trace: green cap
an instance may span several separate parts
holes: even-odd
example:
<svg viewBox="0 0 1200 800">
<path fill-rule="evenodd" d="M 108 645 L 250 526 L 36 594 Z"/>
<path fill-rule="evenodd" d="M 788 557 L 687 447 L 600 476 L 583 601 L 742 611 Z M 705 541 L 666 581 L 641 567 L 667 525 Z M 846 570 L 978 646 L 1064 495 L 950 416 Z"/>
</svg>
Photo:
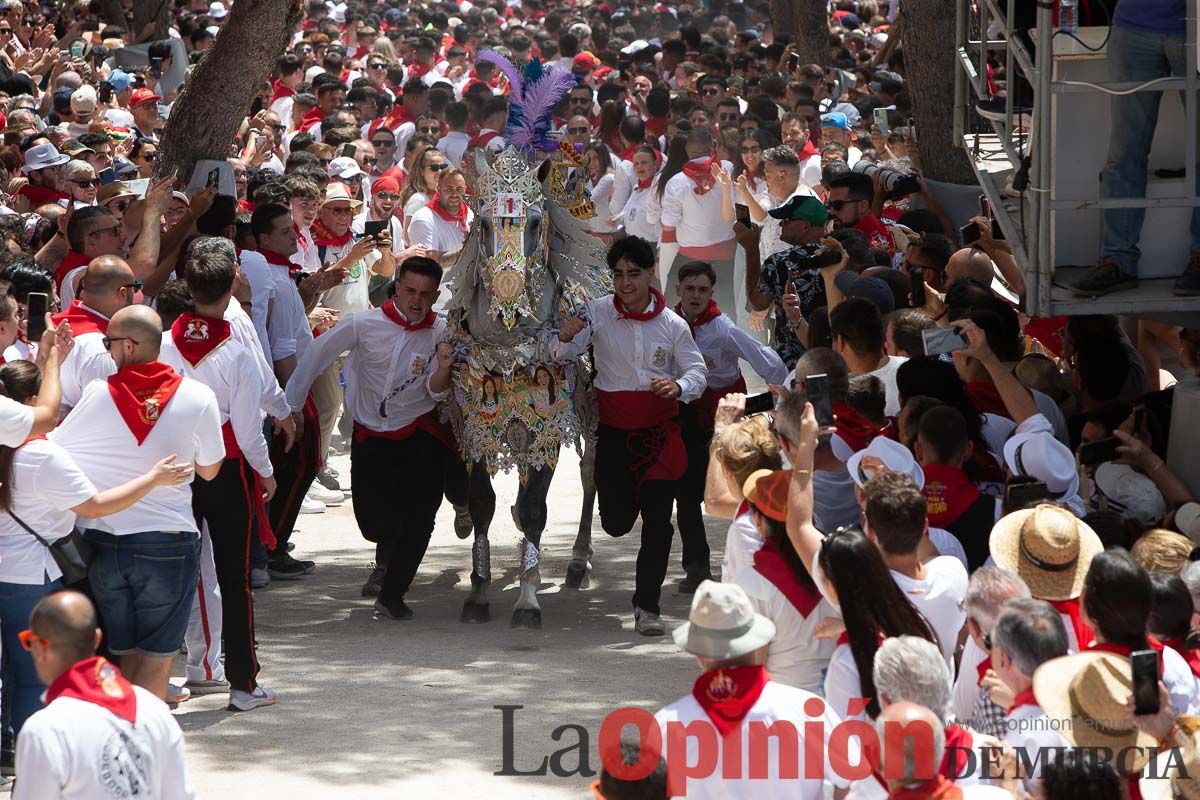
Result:
<svg viewBox="0 0 1200 800">
<path fill-rule="evenodd" d="M 771 217 L 781 220 L 801 220 L 806 221 L 816 226 L 824 226 L 828 219 L 828 213 L 824 205 L 816 198 L 806 195 L 796 195 L 780 206 L 768 212 Z"/>
</svg>

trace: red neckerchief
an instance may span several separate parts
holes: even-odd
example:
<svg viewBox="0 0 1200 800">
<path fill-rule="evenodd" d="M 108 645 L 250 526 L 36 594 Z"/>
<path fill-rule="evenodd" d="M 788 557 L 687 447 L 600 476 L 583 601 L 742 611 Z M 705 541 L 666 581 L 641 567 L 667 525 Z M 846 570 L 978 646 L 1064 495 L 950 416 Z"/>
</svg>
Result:
<svg viewBox="0 0 1200 800">
<path fill-rule="evenodd" d="M 645 132 L 656 138 L 665 134 L 670 122 L 670 117 L 651 117 L 645 121 Z"/>
<path fill-rule="evenodd" d="M 753 559 L 753 567 L 783 594 L 801 616 L 807 619 L 823 598 L 815 588 L 810 588 L 804 585 L 794 571 L 784 560 L 777 544 L 768 539 L 759 550 L 755 552 Z"/>
<path fill-rule="evenodd" d="M 300 130 L 306 132 L 323 121 L 325 114 L 319 107 L 314 106 L 311 110 L 304 115 L 301 121 Z"/>
<path fill-rule="evenodd" d="M 1200 650 L 1187 648 L 1186 643 L 1183 638 L 1175 637 L 1162 640 L 1163 645 L 1172 649 L 1179 653 L 1188 664 L 1194 675 L 1200 677 Z"/>
<path fill-rule="evenodd" d="M 1127 789 L 1128 796 L 1128 800 L 1143 800 L 1143 796 L 1140 790 L 1140 782 L 1141 772 L 1130 775 L 1123 775 L 1122 778 Z"/>
<path fill-rule="evenodd" d="M 620 153 L 619 157 L 621 161 L 631 161 L 632 158 L 637 149 L 642 144 L 639 142 L 630 146 Z"/>
<path fill-rule="evenodd" d="M 77 337 L 86 333 L 97 333 L 106 334 L 110 321 L 86 306 L 77 299 L 72 301 L 68 309 L 52 316 L 52 320 L 56 326 L 64 320 L 70 322 L 73 336 Z"/>
<path fill-rule="evenodd" d="M 1129 658 L 1133 651 L 1129 646 L 1111 643 L 1102 643 L 1093 641 L 1085 648 L 1081 646 L 1080 650 L 1112 653 Z M 1149 649 L 1153 650 L 1158 654 L 1159 670 L 1161 675 L 1162 668 L 1164 644 L 1147 633 L 1146 638 Z"/>
<path fill-rule="evenodd" d="M 394 300 L 381 305 L 381 309 L 384 315 L 407 331 L 415 331 L 433 327 L 437 317 L 436 313 L 431 310 L 420 322 L 414 323 L 410 323 L 404 315 L 397 309 Z"/>
<path fill-rule="evenodd" d="M 295 263 L 288 257 L 284 256 L 266 248 L 260 248 L 259 252 L 269 264 L 288 268 L 290 278 L 294 279 L 301 271 L 301 266 Z"/>
<path fill-rule="evenodd" d="M 348 228 L 341 236 L 335 235 L 319 218 L 313 222 L 311 229 L 312 237 L 315 245 L 329 247 L 342 247 L 349 243 L 352 237 L 352 231 Z"/>
<path fill-rule="evenodd" d="M 950 781 L 943 774 L 938 774 L 932 780 L 913 786 L 896 788 L 889 791 L 888 800 L 960 800 L 963 796 L 962 789 Z"/>
<path fill-rule="evenodd" d="M 655 176 L 652 175 L 644 180 L 640 179 L 636 182 L 635 191 L 642 191 L 650 188 Z"/>
<path fill-rule="evenodd" d="M 385 127 L 392 131 L 396 130 L 407 122 L 415 122 L 415 118 L 409 110 L 401 104 L 396 104 L 386 117 L 373 120 L 368 127 L 368 139 L 381 127 Z"/>
<path fill-rule="evenodd" d="M 473 148 L 480 148 L 485 147 L 491 140 L 500 135 L 499 132 L 489 129 L 485 129 L 469 140 L 466 146 L 468 149 Z"/>
<path fill-rule="evenodd" d="M 698 315 L 695 321 L 688 320 L 682 309 L 682 303 L 676 305 L 674 310 L 688 325 L 694 340 L 696 337 L 696 329 L 705 324 L 720 316 L 722 312 L 719 308 L 715 300 L 710 299 L 709 303 L 705 309 Z"/>
<path fill-rule="evenodd" d="M 703 673 L 694 683 L 692 694 L 711 720 L 723 738 L 738 727 L 759 699 L 770 677 L 764 665 L 755 665 L 713 670 Z"/>
<path fill-rule="evenodd" d="M 749 169 L 745 169 L 742 174 L 746 177 L 747 185 L 751 192 L 757 191 L 758 175 L 750 170 Z"/>
<path fill-rule="evenodd" d="M 90 259 L 82 254 L 76 251 L 69 249 L 57 268 L 54 273 L 53 280 L 56 288 L 60 289 L 63 282 L 71 271 L 77 268 L 86 266 L 90 263 Z"/>
<path fill-rule="evenodd" d="M 866 214 L 852 227 L 865 235 L 870 247 L 887 250 L 890 256 L 895 254 L 895 247 L 892 237 L 880 219 L 873 214 Z"/>
<path fill-rule="evenodd" d="M 157 361 L 147 363 L 127 365 L 107 379 L 110 394 L 121 416 L 133 434 L 139 446 L 143 443 L 180 386 L 183 378 L 168 365 Z"/>
<path fill-rule="evenodd" d="M 1068 600 L 1047 600 L 1056 610 L 1068 617 L 1076 637 L 1077 648 L 1081 651 L 1088 648 L 1094 637 L 1094 633 L 1090 627 L 1083 622 L 1080 605 L 1080 599 L 1076 597 Z"/>
<path fill-rule="evenodd" d="M 818 150 L 810 138 L 806 138 L 804 145 L 798 153 L 798 159 L 802 162 L 815 155 L 820 155 Z"/>
<path fill-rule="evenodd" d="M 977 686 L 981 685 L 984 678 L 988 670 L 992 669 L 992 662 L 990 654 L 977 665 L 976 664 L 977 674 Z"/>
<path fill-rule="evenodd" d="M 716 156 L 693 159 L 684 164 L 682 171 L 695 185 L 693 192 L 698 195 L 708 194 L 716 180 L 712 175 L 712 167 L 716 160 Z"/>
<path fill-rule="evenodd" d="M 659 290 L 651 286 L 649 290 L 653 300 L 651 311 L 631 311 L 625 308 L 614 293 L 613 302 L 619 319 L 629 319 L 640 322 L 645 322 L 653 319 L 663 312 L 665 308 L 665 298 Z"/>
<path fill-rule="evenodd" d="M 28 183 L 15 192 L 17 196 L 23 196 L 28 198 L 33 209 L 43 205 L 53 204 L 61 200 L 69 199 L 69 195 L 46 186 L 42 186 Z"/>
<path fill-rule="evenodd" d="M 88 702 L 101 707 L 132 724 L 136 723 L 137 699 L 131 683 L 123 677 L 116 666 L 99 655 L 77 663 L 59 676 L 47 689 L 45 698 L 46 706 L 59 697 L 68 697 Z"/>
<path fill-rule="evenodd" d="M 467 224 L 468 208 L 466 201 L 462 202 L 456 214 L 452 214 L 442 205 L 439 193 L 435 193 L 433 197 L 427 205 L 434 213 L 442 219 L 448 222 L 456 222 L 462 234 L 466 234 L 468 228 Z"/>
<path fill-rule="evenodd" d="M 927 502 L 927 516 L 929 524 L 934 527 L 944 528 L 955 521 L 978 500 L 980 493 L 976 485 L 968 477 L 962 469 L 948 465 L 924 465 L 925 482 L 922 492 Z"/>
<path fill-rule="evenodd" d="M 1011 415 L 1002 399 L 1000 394 L 993 383 L 976 381 L 965 383 L 965 389 L 966 393 L 976 411 L 980 413 L 989 413 L 1006 418 L 1011 420 Z"/>
<path fill-rule="evenodd" d="M 295 95 L 295 90 L 284 85 L 281 79 L 276 79 L 272 81 L 272 94 L 268 103 L 268 108 L 281 98 L 289 97 Z"/>
<path fill-rule="evenodd" d="M 420 78 L 427 74 L 432 70 L 432 66 L 418 61 L 407 66 L 407 80 L 411 80 L 415 78 Z"/>
<path fill-rule="evenodd" d="M 1005 712 L 1010 715 L 1015 710 L 1024 706 L 1031 706 L 1037 708 L 1041 708 L 1031 688 L 1016 694 L 1012 703 Z"/>
<path fill-rule="evenodd" d="M 879 435 L 880 429 L 864 417 L 856 410 L 845 404 L 834 402 L 833 407 L 835 421 L 836 433 L 850 447 L 856 452 L 867 447 L 872 440 Z"/>
<path fill-rule="evenodd" d="M 181 355 L 191 366 L 195 367 L 223 344 L 231 338 L 231 324 L 226 320 L 200 316 L 190 311 L 180 315 L 171 327 L 171 336 Z"/>
</svg>

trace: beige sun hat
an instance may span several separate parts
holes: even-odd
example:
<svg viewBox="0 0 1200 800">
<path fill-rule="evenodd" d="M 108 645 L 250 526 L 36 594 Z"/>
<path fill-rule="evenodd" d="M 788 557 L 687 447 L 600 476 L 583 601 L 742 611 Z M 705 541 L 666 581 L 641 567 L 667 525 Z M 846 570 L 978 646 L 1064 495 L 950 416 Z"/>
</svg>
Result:
<svg viewBox="0 0 1200 800">
<path fill-rule="evenodd" d="M 720 583 L 706 579 L 696 590 L 687 622 L 675 629 L 672 636 L 677 645 L 691 654 L 709 659 L 728 660 L 750 653 L 768 644 L 774 639 L 776 631 L 774 623 L 768 618 L 755 612 L 748 595 L 742 587 L 733 583 Z"/>
<path fill-rule="evenodd" d="M 1040 504 L 1034 508 L 1017 511 L 1007 515 L 995 523 L 990 536 L 989 550 L 997 566 L 1014 571 L 1025 581 L 1034 597 L 1046 600 L 1067 600 L 1080 596 L 1091 560 L 1104 550 L 1102 542 L 1092 529 L 1066 509 L 1048 504 Z"/>
<path fill-rule="evenodd" d="M 1087 651 L 1050 660 L 1039 666 L 1033 676 L 1033 692 L 1040 706 L 1057 731 L 1078 748 L 1110 748 L 1115 753 L 1128 752 L 1129 763 L 1113 764 L 1122 774 L 1137 774 L 1148 761 L 1151 749 L 1157 746 L 1157 737 L 1136 727 L 1126 705 L 1132 690 L 1132 673 L 1129 659 L 1115 654 L 1097 651 Z"/>
</svg>

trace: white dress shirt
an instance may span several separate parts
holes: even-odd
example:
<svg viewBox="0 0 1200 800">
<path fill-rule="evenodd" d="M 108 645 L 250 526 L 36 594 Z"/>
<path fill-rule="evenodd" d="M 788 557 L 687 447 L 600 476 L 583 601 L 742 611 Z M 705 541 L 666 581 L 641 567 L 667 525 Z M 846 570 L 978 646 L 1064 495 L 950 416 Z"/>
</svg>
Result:
<svg viewBox="0 0 1200 800">
<path fill-rule="evenodd" d="M 650 320 L 643 322 L 619 316 L 611 294 L 586 303 L 587 326 L 568 342 L 563 343 L 555 336 L 551 344 L 551 352 L 554 359 L 563 360 L 579 357 L 592 343 L 596 368 L 595 388 L 604 391 L 649 391 L 651 377 L 665 377 L 673 380 L 681 387 L 680 402 L 689 402 L 699 397 L 706 387 L 706 371 L 704 359 L 683 319 L 666 309 Z M 645 311 L 654 310 L 657 302 L 653 296 Z"/>
<path fill-rule="evenodd" d="M 423 245 L 434 252 L 449 253 L 461 249 L 466 236 L 457 222 L 446 220 L 425 205 L 413 215 L 409 223 L 408 238 L 410 245 Z M 466 223 L 469 230 L 475 214 L 468 208 Z"/>
<path fill-rule="evenodd" d="M 275 285 L 271 275 L 272 267 L 260 253 L 250 250 L 243 250 L 238 256 L 239 266 L 251 286 L 251 308 L 250 317 L 266 361 L 270 364 L 275 360 L 272 353 L 270 337 L 267 330 L 267 322 L 274 299 Z M 238 305 L 240 310 L 240 304 L 231 300 L 230 306 Z"/>
<path fill-rule="evenodd" d="M 685 174 L 680 172 L 668 180 L 661 201 L 662 210 L 661 223 L 664 228 L 675 228 L 677 241 L 681 247 L 697 247 L 718 244 L 734 239 L 733 220 L 725 220 L 722 211 L 725 203 L 723 190 L 719 184 L 714 183 L 711 189 L 703 195 L 695 193 L 696 184 Z M 721 165 L 732 173 L 732 164 L 722 160 Z"/>
<path fill-rule="evenodd" d="M 759 342 L 735 324 L 726 314 L 722 314 L 695 328 L 695 340 L 702 354 L 708 372 L 707 387 L 714 389 L 721 389 L 731 386 L 741 374 L 739 359 L 744 359 L 768 385 L 781 385 L 789 370 L 777 353 L 771 348 Z"/>
<path fill-rule="evenodd" d="M 834 642 L 827 639 L 817 639 L 814 635 L 817 626 L 822 619 L 839 615 L 824 597 L 805 618 L 783 592 L 768 578 L 756 570 L 752 562 L 735 575 L 734 581 L 746 591 L 756 612 L 772 620 L 776 627 L 776 635 L 769 645 L 766 666 L 774 681 L 815 693 L 819 692 L 822 678 L 834 648 Z"/>
<path fill-rule="evenodd" d="M 653 243 L 657 243 L 661 237 L 662 230 L 660 220 L 662 210 L 657 201 L 657 192 L 658 180 L 657 175 L 646 189 L 632 189 L 619 214 L 627 235 L 636 236 Z"/>
<path fill-rule="evenodd" d="M 354 421 L 373 431 L 397 431 L 433 409 L 446 392 L 434 393 L 429 384 L 437 368 L 436 347 L 445 337 L 445 321 L 440 316 L 431 327 L 415 331 L 406 330 L 385 315 L 381 308 L 353 315 L 315 340 L 291 377 L 286 392 L 289 402 L 297 411 L 301 408 L 312 382 L 343 353 L 349 351 L 343 366 L 346 383 L 346 402 Z"/>
<path fill-rule="evenodd" d="M 270 308 L 266 310 L 266 328 L 270 353 L 275 363 L 294 355 L 299 360 L 313 340 L 312 328 L 309 322 L 303 301 L 287 267 L 268 263 L 267 276 L 270 282 Z M 253 312 L 257 318 L 259 312 L 256 297 Z"/>
<path fill-rule="evenodd" d="M 613 174 L 605 174 L 594 185 L 589 182 L 589 188 L 596 215 L 584 223 L 589 231 L 600 233 L 611 233 L 619 230 L 620 222 L 611 219 L 618 216 L 618 210 L 611 203 L 615 178 Z"/>
<path fill-rule="evenodd" d="M 263 392 L 260 402 L 261 412 L 277 419 L 287 417 L 291 412 L 282 389 L 264 352 L 256 330 L 250 316 L 246 313 L 237 300 L 231 298 L 223 318 L 230 323 L 232 339 L 240 344 L 250 352 L 255 362 Z"/>
</svg>

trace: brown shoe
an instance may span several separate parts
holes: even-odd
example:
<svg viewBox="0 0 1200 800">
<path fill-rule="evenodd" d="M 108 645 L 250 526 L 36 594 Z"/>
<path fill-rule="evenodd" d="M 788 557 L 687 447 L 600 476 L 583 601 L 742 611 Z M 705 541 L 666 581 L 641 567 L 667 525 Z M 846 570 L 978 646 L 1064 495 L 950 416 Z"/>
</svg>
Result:
<svg viewBox="0 0 1200 800">
<path fill-rule="evenodd" d="M 1135 288 L 1138 284 L 1137 277 L 1125 274 L 1122 270 L 1121 265 L 1111 259 L 1101 259 L 1097 265 L 1089 269 L 1087 276 L 1069 285 L 1075 295 L 1080 296 L 1093 297 L 1105 295 L 1111 292 Z"/>
<path fill-rule="evenodd" d="M 1173 287 L 1173 293 L 1178 296 L 1200 296 L 1200 252 L 1190 252 L 1189 261 L 1184 271 L 1176 280 Z"/>
</svg>

